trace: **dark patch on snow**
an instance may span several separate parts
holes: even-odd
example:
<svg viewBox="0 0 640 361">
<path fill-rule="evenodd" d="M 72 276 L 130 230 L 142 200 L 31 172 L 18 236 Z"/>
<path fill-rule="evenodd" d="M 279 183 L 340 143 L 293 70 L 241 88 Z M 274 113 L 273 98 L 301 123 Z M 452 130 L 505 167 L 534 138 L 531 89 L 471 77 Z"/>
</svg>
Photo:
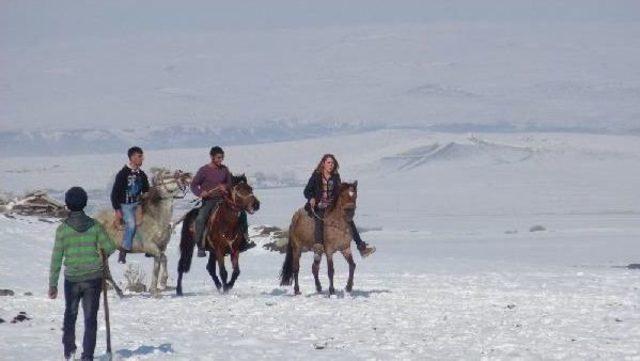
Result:
<svg viewBox="0 0 640 361">
<path fill-rule="evenodd" d="M 27 316 L 26 312 L 22 311 L 16 316 L 15 316 L 11 322 L 13 324 L 20 322 L 31 320 L 31 318 Z"/>
<path fill-rule="evenodd" d="M 528 230 L 531 232 L 547 231 L 546 230 L 546 228 L 544 226 L 540 225 L 534 225 Z"/>
<path fill-rule="evenodd" d="M 14 291 L 9 289 L 0 289 L 0 296 L 14 296 Z"/>
<path fill-rule="evenodd" d="M 630 269 L 639 269 L 640 271 L 640 264 L 630 264 L 625 268 Z"/>
</svg>

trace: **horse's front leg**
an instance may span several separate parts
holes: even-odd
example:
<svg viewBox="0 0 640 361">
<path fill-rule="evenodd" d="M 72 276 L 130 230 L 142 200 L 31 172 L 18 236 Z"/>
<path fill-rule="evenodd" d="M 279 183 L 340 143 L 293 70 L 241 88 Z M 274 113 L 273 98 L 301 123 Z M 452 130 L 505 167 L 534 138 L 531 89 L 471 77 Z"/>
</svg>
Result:
<svg viewBox="0 0 640 361">
<path fill-rule="evenodd" d="M 164 252 L 163 252 L 160 257 L 160 270 L 159 275 L 160 281 L 160 288 L 162 289 L 166 289 L 167 287 L 168 278 L 167 265 L 167 258 Z"/>
<path fill-rule="evenodd" d="M 231 278 L 225 290 L 225 292 L 233 288 L 234 284 L 240 273 L 239 262 L 239 250 L 234 247 L 231 251 L 231 261 L 233 269 L 232 273 Z"/>
<path fill-rule="evenodd" d="M 334 274 L 334 269 L 333 258 L 332 260 L 333 255 L 332 252 L 326 252 L 327 262 L 327 268 L 329 280 L 329 294 L 331 295 L 335 294 L 334 284 L 333 280 Z"/>
<path fill-rule="evenodd" d="M 122 291 L 116 283 L 113 278 L 111 274 L 110 269 L 107 262 L 105 266 L 106 281 L 110 283 L 116 292 L 119 297 L 123 299 L 124 295 Z"/>
<path fill-rule="evenodd" d="M 314 253 L 314 260 L 312 266 L 312 271 L 314 278 L 317 293 L 321 293 L 322 292 L 322 288 L 321 283 L 319 277 L 319 272 L 320 264 L 322 259 L 322 255 L 318 253 Z"/>
<path fill-rule="evenodd" d="M 354 262 L 352 254 L 350 248 L 346 248 L 348 249 L 343 250 L 342 253 L 346 260 L 349 266 L 349 275 L 347 283 L 345 290 L 348 292 L 351 292 L 353 287 L 354 274 L 356 266 L 355 262 Z"/>
<path fill-rule="evenodd" d="M 158 293 L 158 287 L 157 289 L 158 281 L 158 277 L 160 270 L 160 266 L 161 262 L 160 260 L 160 256 L 155 256 L 154 259 L 154 265 L 153 269 L 151 282 L 149 290 L 152 295 L 157 295 Z"/>
<path fill-rule="evenodd" d="M 219 291 L 222 286 L 222 285 L 216 273 L 216 268 L 215 270 L 216 263 L 216 259 L 215 252 L 210 250 L 209 255 L 209 259 L 206 268 L 215 284 L 216 287 Z"/>
<path fill-rule="evenodd" d="M 227 289 L 227 281 L 228 275 L 227 271 L 225 267 L 224 258 L 225 254 L 224 249 L 221 248 L 223 247 L 216 247 L 215 254 L 216 252 L 216 259 L 218 263 L 219 268 L 219 272 L 222 283 L 223 290 Z"/>
<path fill-rule="evenodd" d="M 182 280 L 183 274 L 182 270 L 179 269 L 178 272 L 177 284 L 176 288 L 176 292 L 177 296 L 181 296 L 183 295 L 182 286 Z"/>
</svg>

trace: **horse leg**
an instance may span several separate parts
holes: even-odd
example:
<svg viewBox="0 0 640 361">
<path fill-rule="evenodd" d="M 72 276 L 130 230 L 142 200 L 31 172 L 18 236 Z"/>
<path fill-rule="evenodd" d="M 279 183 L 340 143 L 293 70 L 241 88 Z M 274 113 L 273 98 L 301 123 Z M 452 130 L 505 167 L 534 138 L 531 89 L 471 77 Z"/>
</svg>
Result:
<svg viewBox="0 0 640 361">
<path fill-rule="evenodd" d="M 322 287 L 319 278 L 319 271 L 321 260 L 322 258 L 320 254 L 314 254 L 314 261 L 312 265 L 312 271 L 314 278 L 316 289 L 318 293 L 322 292 Z"/>
<path fill-rule="evenodd" d="M 179 270 L 178 275 L 176 290 L 176 294 L 179 296 L 181 296 L 183 295 L 182 288 L 182 280 L 183 272 Z"/>
<path fill-rule="evenodd" d="M 151 282 L 150 287 L 149 289 L 151 294 L 156 295 L 158 294 L 158 290 L 157 286 L 158 282 L 158 277 L 160 269 L 160 257 L 155 255 L 154 260 L 154 265 L 153 269 Z"/>
<path fill-rule="evenodd" d="M 123 299 L 124 295 L 122 291 L 118 286 L 114 280 L 112 276 L 108 265 L 108 260 L 106 266 L 105 264 L 106 281 L 110 283 L 116 292 L 119 297 Z"/>
<path fill-rule="evenodd" d="M 168 276 L 167 267 L 167 258 L 164 252 L 163 252 L 160 257 L 160 276 L 159 274 L 160 282 L 160 288 L 162 289 L 166 289 L 167 287 Z"/>
<path fill-rule="evenodd" d="M 295 295 L 299 295 L 301 294 L 299 286 L 298 278 L 300 265 L 300 258 L 301 254 L 299 250 L 296 250 L 294 254 L 293 255 L 293 261 L 292 268 L 293 266 L 294 286 L 294 293 Z"/>
<path fill-rule="evenodd" d="M 209 259 L 206 268 L 210 275 L 215 285 L 219 291 L 222 286 L 222 285 L 217 275 L 216 274 L 215 263 L 216 265 L 216 258 L 214 252 L 209 252 Z"/>
<path fill-rule="evenodd" d="M 334 283 L 333 284 L 334 270 L 334 266 L 332 257 L 333 255 L 329 253 L 326 253 L 327 261 L 327 268 L 329 280 L 329 294 L 331 295 L 335 294 Z"/>
<path fill-rule="evenodd" d="M 220 276 L 222 283 L 223 290 L 226 291 L 228 274 L 224 263 L 224 250 L 220 248 L 222 247 L 217 247 L 216 252 L 215 250 L 216 255 L 216 259 L 218 263 Z"/>
<path fill-rule="evenodd" d="M 231 254 L 231 261 L 233 269 L 230 281 L 229 282 L 225 291 L 227 291 L 233 288 L 235 282 L 240 273 L 239 262 L 239 253 L 240 253 L 238 249 L 232 249 Z"/>
<path fill-rule="evenodd" d="M 342 253 L 346 260 L 349 266 L 349 275 L 346 287 L 345 288 L 346 292 L 351 292 L 353 287 L 354 272 L 356 267 L 356 265 L 353 259 L 352 253 L 351 253 L 350 249 L 345 249 L 347 250 L 342 251 Z"/>
</svg>

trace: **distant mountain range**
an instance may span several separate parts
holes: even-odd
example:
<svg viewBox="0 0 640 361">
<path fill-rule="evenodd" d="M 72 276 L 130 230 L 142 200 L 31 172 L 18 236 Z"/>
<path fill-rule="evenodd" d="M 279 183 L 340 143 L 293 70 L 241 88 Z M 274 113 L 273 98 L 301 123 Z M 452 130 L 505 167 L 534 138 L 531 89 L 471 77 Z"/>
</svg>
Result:
<svg viewBox="0 0 640 361">
<path fill-rule="evenodd" d="M 523 128 L 509 124 L 498 123 L 494 124 L 476 124 L 468 123 L 440 124 L 411 127 L 354 125 L 341 123 L 312 123 L 308 124 L 284 122 L 266 122 L 254 127 L 225 127 L 221 128 L 202 126 L 182 125 L 152 128 L 106 130 L 108 129 L 77 129 L 26 131 L 0 131 L 0 156 L 26 156 L 90 154 L 120 152 L 135 144 L 147 149 L 196 148 L 220 145 L 253 144 L 321 137 L 322 136 L 351 134 L 387 128 L 411 128 L 448 133 L 482 132 L 501 133 L 526 132 L 616 133 L 621 132 L 602 129 L 572 127 L 568 128 L 556 127 L 552 128 L 530 127 Z M 640 135 L 640 128 L 625 130 L 623 134 Z"/>
<path fill-rule="evenodd" d="M 4 156 L 25 156 L 89 154 L 119 152 L 131 146 L 136 145 L 149 149 L 193 148 L 217 145 L 251 144 L 317 137 L 332 134 L 346 134 L 374 129 L 340 124 L 305 124 L 296 125 L 274 122 L 269 122 L 255 127 L 227 127 L 221 128 L 183 125 L 153 128 L 108 130 L 104 129 L 83 129 L 24 131 L 0 131 L 0 153 Z"/>
</svg>

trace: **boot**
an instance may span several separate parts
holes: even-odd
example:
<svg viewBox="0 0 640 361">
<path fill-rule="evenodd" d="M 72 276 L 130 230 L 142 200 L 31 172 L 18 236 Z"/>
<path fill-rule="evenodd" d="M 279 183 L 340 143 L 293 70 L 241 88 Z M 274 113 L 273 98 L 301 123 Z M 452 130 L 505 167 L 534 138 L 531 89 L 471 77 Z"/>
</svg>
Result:
<svg viewBox="0 0 640 361">
<path fill-rule="evenodd" d="M 250 240 L 249 234 L 245 233 L 242 241 L 239 247 L 239 252 L 243 252 L 250 249 L 255 247 L 256 245 L 256 243 Z"/>
<path fill-rule="evenodd" d="M 77 360 L 76 355 L 76 350 L 75 350 L 71 352 L 67 354 L 66 352 L 64 355 L 64 359 L 67 360 Z"/>
<path fill-rule="evenodd" d="M 119 253 L 118 259 L 118 263 L 125 264 L 126 262 L 126 255 L 127 251 L 123 250 L 120 250 Z"/>
<path fill-rule="evenodd" d="M 366 242 L 362 242 L 357 245 L 357 248 L 362 258 L 364 258 L 372 254 L 376 251 L 376 248 L 372 246 L 369 246 Z"/>
<path fill-rule="evenodd" d="M 206 257 L 206 253 L 204 249 L 202 248 L 198 248 L 197 253 L 197 257 Z"/>
</svg>

